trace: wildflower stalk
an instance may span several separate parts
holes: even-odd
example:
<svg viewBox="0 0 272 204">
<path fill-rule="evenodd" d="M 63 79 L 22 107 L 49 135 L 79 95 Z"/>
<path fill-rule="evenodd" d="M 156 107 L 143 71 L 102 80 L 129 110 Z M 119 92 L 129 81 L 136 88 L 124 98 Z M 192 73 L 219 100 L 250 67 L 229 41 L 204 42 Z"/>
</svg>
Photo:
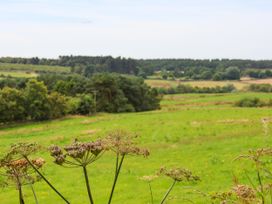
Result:
<svg viewBox="0 0 272 204">
<path fill-rule="evenodd" d="M 141 180 L 146 181 L 147 181 L 149 188 L 151 203 L 152 204 L 154 204 L 154 200 L 153 193 L 152 189 L 151 182 L 159 176 L 156 175 L 151 175 L 147 176 L 144 176 L 140 178 Z"/>
<path fill-rule="evenodd" d="M 168 196 L 172 190 L 175 185 L 177 181 L 178 180 L 174 180 L 174 181 L 164 196 L 161 202 L 159 203 L 162 204 L 166 201 L 166 200 Z"/>
<path fill-rule="evenodd" d="M 34 185 L 30 184 L 31 189 L 35 200 L 35 203 L 38 204 L 38 200 L 33 186 Z"/>
<path fill-rule="evenodd" d="M 120 173 L 124 158 L 125 158 L 125 154 L 122 155 L 120 163 L 119 162 L 119 155 L 117 152 L 116 164 L 116 168 L 114 180 L 112 187 L 111 192 L 108 203 L 109 204 L 111 203 L 115 188 L 118 178 L 118 177 Z"/>
<path fill-rule="evenodd" d="M 70 204 L 70 202 L 56 189 L 43 175 L 32 163 L 28 158 L 27 156 L 23 156 L 29 164 L 41 177 L 49 186 L 52 190 L 54 190 L 56 194 L 60 196 L 67 204 Z"/>
<path fill-rule="evenodd" d="M 18 187 L 17 185 L 18 188 L 19 194 L 19 200 L 20 204 L 24 204 L 25 203 L 23 197 L 22 186 L 19 178 L 16 176 L 16 179 L 18 183 L 17 182 Z"/>
<path fill-rule="evenodd" d="M 270 186 L 269 190 L 270 196 L 270 203 L 272 203 L 272 190 Z"/>
<path fill-rule="evenodd" d="M 260 174 L 260 172 L 257 168 L 257 176 L 260 187 L 260 197 L 261 195 L 262 204 L 264 204 L 265 203 L 264 192 L 263 186 Z"/>
<path fill-rule="evenodd" d="M 89 198 L 91 204 L 95 204 L 94 203 L 91 192 L 91 188 L 90 187 L 88 175 L 86 166 L 83 166 L 83 168 L 85 180 L 86 185 Z"/>
<path fill-rule="evenodd" d="M 20 204 L 24 204 L 23 193 L 22 192 L 22 188 L 20 184 L 19 185 L 19 198 Z"/>
<path fill-rule="evenodd" d="M 18 176 L 15 176 L 17 184 L 17 186 L 19 193 L 19 202 L 20 204 L 24 204 L 24 202 L 22 190 L 22 186 L 20 180 Z"/>
<path fill-rule="evenodd" d="M 154 204 L 153 194 L 151 184 L 152 183 L 148 182 L 149 186 L 150 193 L 151 199 L 151 204 Z"/>
</svg>

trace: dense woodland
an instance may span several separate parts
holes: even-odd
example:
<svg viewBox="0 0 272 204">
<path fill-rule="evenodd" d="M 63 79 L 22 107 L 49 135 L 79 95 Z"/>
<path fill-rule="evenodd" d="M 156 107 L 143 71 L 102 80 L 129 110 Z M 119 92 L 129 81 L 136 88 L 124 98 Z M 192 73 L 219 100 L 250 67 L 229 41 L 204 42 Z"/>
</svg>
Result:
<svg viewBox="0 0 272 204">
<path fill-rule="evenodd" d="M 143 79 L 138 77 L 113 74 L 102 73 L 96 74 L 89 78 L 78 75 L 66 75 L 48 74 L 42 75 L 37 79 L 7 79 L 1 80 L 0 93 L 0 123 L 15 121 L 38 120 L 44 120 L 62 117 L 67 114 L 81 114 L 85 115 L 100 112 L 110 112 L 114 113 L 125 112 L 133 112 L 153 110 L 159 108 L 160 97 L 156 89 L 151 88 L 145 84 Z"/>
<path fill-rule="evenodd" d="M 272 72 L 268 69 L 272 69 L 272 60 L 251 60 L 229 59 L 196 60 L 192 59 L 159 59 L 137 60 L 129 58 L 122 58 L 120 57 L 114 58 L 110 56 L 98 56 L 94 57 L 86 56 L 61 56 L 57 59 L 33 58 L 20 58 L 4 57 L 0 58 L 0 62 L 5 63 L 31 64 L 36 65 L 54 65 L 71 67 L 72 72 L 88 77 L 99 72 L 112 72 L 124 74 L 128 74 L 140 76 L 144 78 L 155 74 L 159 72 L 161 78 L 180 78 L 198 80 L 233 80 L 240 79 L 241 76 L 249 76 L 255 78 L 267 78 L 272 76 Z"/>
</svg>

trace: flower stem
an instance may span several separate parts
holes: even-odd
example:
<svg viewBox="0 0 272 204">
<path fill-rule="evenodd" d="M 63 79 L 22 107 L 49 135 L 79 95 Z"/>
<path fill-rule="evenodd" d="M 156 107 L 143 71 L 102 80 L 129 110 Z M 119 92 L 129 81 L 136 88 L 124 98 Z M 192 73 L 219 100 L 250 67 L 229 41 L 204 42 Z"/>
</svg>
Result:
<svg viewBox="0 0 272 204">
<path fill-rule="evenodd" d="M 119 156 L 118 154 L 117 157 L 116 168 L 117 166 L 116 170 L 113 184 L 111 191 L 111 192 L 108 203 L 109 204 L 111 203 L 113 195 L 115 188 L 118 178 L 118 177 L 120 173 L 120 172 L 123 162 L 125 155 L 122 155 L 120 163 L 118 162 Z"/>
<path fill-rule="evenodd" d="M 31 189 L 35 200 L 35 203 L 38 204 L 38 200 L 34 189 L 33 184 L 30 184 Z"/>
<path fill-rule="evenodd" d="M 257 168 L 257 176 L 260 187 L 260 192 L 261 190 L 260 195 L 261 193 L 262 204 L 266 203 L 265 202 L 264 193 L 264 189 L 261 178 L 259 170 Z"/>
<path fill-rule="evenodd" d="M 92 196 L 89 182 L 87 170 L 86 166 L 83 166 L 83 168 L 85 180 L 86 185 L 89 198 L 91 204 L 95 204 L 94 203 Z"/>
<path fill-rule="evenodd" d="M 67 204 L 70 204 L 69 200 L 68 202 L 67 199 L 51 184 L 43 175 L 31 162 L 27 157 L 28 156 L 24 156 L 24 157 L 26 160 L 30 165 L 41 177 L 51 188 L 52 189 L 54 190 L 56 194 L 60 196 Z"/>
<path fill-rule="evenodd" d="M 19 190 L 18 188 L 19 192 L 19 198 L 20 204 L 24 204 L 25 203 L 23 197 L 22 189 L 21 185 L 18 186 Z"/>
<path fill-rule="evenodd" d="M 151 184 L 152 183 L 148 182 L 149 186 L 150 193 L 151 199 L 151 204 L 154 204 L 153 194 Z"/>
<path fill-rule="evenodd" d="M 174 180 L 173 184 L 172 184 L 164 196 L 160 204 L 163 204 L 166 200 L 168 196 L 172 190 L 176 183 L 176 180 Z"/>
</svg>

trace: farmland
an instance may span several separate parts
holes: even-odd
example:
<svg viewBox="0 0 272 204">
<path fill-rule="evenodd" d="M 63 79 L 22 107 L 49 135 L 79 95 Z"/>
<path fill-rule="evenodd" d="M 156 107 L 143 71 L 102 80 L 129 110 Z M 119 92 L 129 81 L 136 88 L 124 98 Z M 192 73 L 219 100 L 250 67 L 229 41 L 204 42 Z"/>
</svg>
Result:
<svg viewBox="0 0 272 204">
<path fill-rule="evenodd" d="M 233 174 L 239 177 L 243 182 L 248 183 L 243 173 L 243 167 L 248 167 L 247 162 L 237 162 L 233 161 L 237 156 L 251 148 L 266 147 L 271 141 L 270 135 L 264 135 L 264 127 L 262 121 L 265 118 L 271 119 L 272 109 L 266 108 L 238 108 L 233 106 L 234 102 L 242 98 L 256 96 L 264 100 L 272 98 L 269 94 L 259 93 L 231 93 L 229 94 L 189 94 L 165 96 L 161 104 L 162 109 L 149 112 L 113 114 L 101 113 L 95 116 L 72 116 L 61 119 L 46 122 L 24 123 L 0 128 L 0 150 L 2 154 L 7 150 L 10 144 L 20 142 L 36 142 L 45 146 L 56 144 L 63 146 L 68 144 L 76 138 L 83 141 L 91 140 L 105 135 L 110 131 L 116 129 L 123 129 L 138 133 L 141 137 L 138 140 L 139 145 L 148 148 L 152 154 L 146 159 L 130 156 L 125 161 L 113 200 L 113 203 L 124 203 L 128 204 L 149 203 L 148 185 L 140 180 L 141 176 L 152 174 L 162 166 L 171 167 L 176 166 L 190 169 L 201 178 L 200 184 L 190 185 L 177 185 L 168 204 L 189 203 L 191 199 L 196 203 L 208 203 L 207 199 L 202 196 L 198 191 L 207 193 L 217 191 L 228 190 L 232 185 Z M 65 169 L 54 164 L 47 151 L 43 150 L 38 156 L 44 157 L 47 162 L 43 171 L 62 193 L 73 203 L 87 203 L 87 197 L 80 169 Z M 111 153 L 106 153 L 102 158 L 89 167 L 90 181 L 93 188 L 93 193 L 97 203 L 106 203 L 108 197 L 113 176 L 114 158 Z M 34 185 L 40 203 L 63 203 L 42 181 Z M 152 183 L 154 190 L 154 200 L 157 204 L 171 181 L 166 178 L 159 178 Z M 14 188 L 3 188 L 0 192 L 1 203 L 17 203 L 17 193 Z M 31 193 L 31 189 L 26 187 L 24 191 L 26 203 L 34 203 Z"/>
<path fill-rule="evenodd" d="M 189 85 L 193 87 L 197 87 L 195 86 L 202 87 L 208 87 L 225 86 L 229 84 L 231 84 L 235 86 L 237 90 L 244 90 L 251 84 L 272 84 L 272 80 L 270 79 L 257 79 L 243 78 L 240 80 L 234 80 L 230 81 L 226 80 L 222 81 L 200 80 L 181 81 L 177 80 L 167 80 L 153 79 L 149 79 L 145 80 L 146 83 L 152 87 L 157 87 L 168 88 L 177 86 L 180 84 L 185 85 Z"/>
<path fill-rule="evenodd" d="M 40 65 L 22 64 L 2 63 L 0 63 L 0 75 L 2 74 L 5 76 L 22 77 L 32 77 L 36 75 L 40 72 L 57 73 L 69 73 L 70 71 L 70 67 L 57 66 L 45 65 Z"/>
</svg>

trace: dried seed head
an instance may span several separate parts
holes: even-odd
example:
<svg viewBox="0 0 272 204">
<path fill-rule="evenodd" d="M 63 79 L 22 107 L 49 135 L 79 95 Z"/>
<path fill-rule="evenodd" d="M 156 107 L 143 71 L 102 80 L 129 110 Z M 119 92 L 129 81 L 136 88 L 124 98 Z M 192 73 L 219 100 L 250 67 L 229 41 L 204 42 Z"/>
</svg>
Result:
<svg viewBox="0 0 272 204">
<path fill-rule="evenodd" d="M 61 148 L 58 146 L 54 145 L 50 147 L 49 146 L 49 150 L 51 154 L 51 156 L 58 156 L 63 154 Z"/>
<path fill-rule="evenodd" d="M 67 155 L 73 158 L 77 158 L 81 159 L 84 155 L 87 150 L 85 146 L 81 143 L 77 142 L 74 142 L 74 143 L 70 145 L 65 147 L 64 149 L 67 153 Z"/>
<path fill-rule="evenodd" d="M 28 156 L 38 151 L 41 147 L 39 146 L 35 143 L 17 143 L 19 144 L 12 145 L 9 154 L 15 155 L 18 154 L 16 155 Z"/>
<path fill-rule="evenodd" d="M 41 168 L 45 163 L 45 160 L 42 158 L 39 158 L 32 160 L 32 162 L 37 168 Z"/>
<path fill-rule="evenodd" d="M 234 198 L 234 196 L 232 191 L 229 191 L 225 192 L 219 192 L 211 193 L 210 196 L 211 200 L 214 201 L 219 201 L 220 203 L 221 204 L 227 204 L 229 200 L 234 200 L 233 196 Z"/>
<path fill-rule="evenodd" d="M 17 171 L 23 171 L 29 166 L 28 162 L 24 159 L 20 159 L 18 160 L 13 160 L 7 163 L 6 162 L 6 167 L 10 168 L 11 169 L 15 169 Z"/>
<path fill-rule="evenodd" d="M 135 138 L 139 136 L 135 135 L 123 130 L 116 130 L 114 131 L 109 133 L 109 134 L 104 141 L 105 146 L 109 149 L 119 154 L 124 155 L 130 154 L 133 155 L 142 155 L 145 157 L 149 156 L 150 152 L 146 149 L 144 149 L 137 147 L 134 141 Z"/>
<path fill-rule="evenodd" d="M 249 159 L 255 162 L 256 163 L 260 163 L 262 157 L 268 156 L 272 156 L 272 148 L 262 148 L 254 150 L 250 150 L 249 149 L 248 154 L 244 155 L 240 155 L 237 159 L 239 159 L 244 158 Z"/>
<path fill-rule="evenodd" d="M 178 182 L 195 182 L 200 180 L 200 178 L 199 177 L 192 174 L 192 172 L 186 169 L 180 168 L 175 168 L 167 170 L 168 169 L 162 168 L 161 168 L 159 172 L 159 174 L 162 174 L 169 177 Z"/>
<path fill-rule="evenodd" d="M 256 200 L 256 193 L 253 188 L 250 187 L 246 185 L 238 185 L 233 188 L 234 193 L 237 195 L 238 199 L 242 201 L 244 203 L 249 203 L 255 200 Z"/>
<path fill-rule="evenodd" d="M 65 161 L 65 155 L 60 155 L 55 157 L 55 161 L 54 162 L 59 165 L 62 165 Z"/>
<path fill-rule="evenodd" d="M 54 145 L 49 148 L 51 154 L 55 159 L 55 163 L 61 165 L 65 164 L 71 166 L 85 166 L 95 161 L 100 156 L 102 152 L 106 150 L 104 143 L 100 140 L 93 142 L 88 142 L 82 143 L 84 142 L 79 142 L 76 139 L 73 143 L 63 148 L 63 150 L 59 147 L 55 145 Z"/>
<path fill-rule="evenodd" d="M 14 159 L 8 155 L 3 159 L 1 161 L 1 167 L 3 175 L 6 175 L 6 179 L 3 181 L 5 185 L 6 186 L 10 184 L 15 184 L 16 188 L 19 185 L 23 185 L 32 184 L 39 180 L 39 178 L 36 174 L 29 162 L 25 159 L 24 158 L 20 159 Z M 44 165 L 45 161 L 41 158 L 39 158 L 31 160 L 32 164 L 36 166 L 36 168 L 40 168 Z"/>
<path fill-rule="evenodd" d="M 148 176 L 144 176 L 139 179 L 145 181 L 150 182 L 156 179 L 157 177 L 158 179 L 158 175 L 150 175 Z"/>
</svg>

